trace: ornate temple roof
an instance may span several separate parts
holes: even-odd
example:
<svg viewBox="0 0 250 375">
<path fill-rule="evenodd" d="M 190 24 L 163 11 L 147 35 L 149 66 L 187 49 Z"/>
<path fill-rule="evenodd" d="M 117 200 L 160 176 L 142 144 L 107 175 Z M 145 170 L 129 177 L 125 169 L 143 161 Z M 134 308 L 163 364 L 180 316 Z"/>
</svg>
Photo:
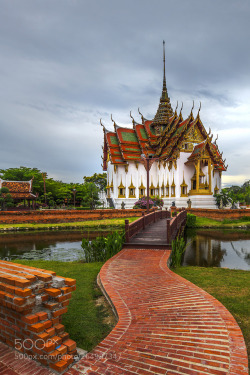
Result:
<svg viewBox="0 0 250 375">
<path fill-rule="evenodd" d="M 5 187 L 9 189 L 9 193 L 10 193 L 13 199 L 33 199 L 36 197 L 32 192 L 32 183 L 33 179 L 32 179 L 28 181 L 15 181 L 1 180 L 0 178 L 0 188 Z"/>
<path fill-rule="evenodd" d="M 177 110 L 173 111 L 167 91 L 165 71 L 165 42 L 163 42 L 163 83 L 162 92 L 158 108 L 153 120 L 146 120 L 140 112 L 142 124 L 136 123 L 130 113 L 130 115 L 133 120 L 133 129 L 117 126 L 111 117 L 114 124 L 114 132 L 108 131 L 102 124 L 104 131 L 104 146 L 103 169 L 107 171 L 107 161 L 110 160 L 112 164 L 127 164 L 128 162 L 135 161 L 139 162 L 141 159 L 141 154 L 151 155 L 167 162 L 174 161 L 178 158 L 181 150 L 186 142 L 192 143 L 194 148 L 190 152 L 189 162 L 194 161 L 200 154 L 200 150 L 205 145 L 207 152 L 213 163 L 215 168 L 220 171 L 226 170 L 227 168 L 216 143 L 212 143 L 212 138 L 205 128 L 200 118 L 200 107 L 195 119 L 193 115 L 193 106 L 189 116 L 184 120 L 182 116 L 182 107 L 178 115 Z"/>
</svg>

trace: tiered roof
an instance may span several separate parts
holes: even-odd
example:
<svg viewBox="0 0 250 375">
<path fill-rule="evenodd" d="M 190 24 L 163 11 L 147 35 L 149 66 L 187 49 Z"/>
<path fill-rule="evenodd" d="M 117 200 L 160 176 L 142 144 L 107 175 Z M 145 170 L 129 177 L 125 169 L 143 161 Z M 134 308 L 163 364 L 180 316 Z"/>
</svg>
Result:
<svg viewBox="0 0 250 375">
<path fill-rule="evenodd" d="M 189 162 L 194 161 L 194 159 L 201 155 L 201 151 L 205 147 L 215 166 L 215 169 L 222 171 L 227 169 L 218 148 L 217 144 L 212 142 L 212 138 L 203 125 L 200 118 L 200 108 L 195 119 L 192 110 L 187 119 L 183 120 L 182 113 L 182 108 L 177 115 L 177 109 L 173 112 L 167 90 L 165 72 L 165 48 L 164 51 L 164 64 L 163 87 L 159 105 L 155 116 L 153 120 L 147 120 L 141 114 L 141 124 L 137 123 L 132 117 L 133 129 L 119 126 L 114 121 L 114 132 L 110 132 L 102 125 L 104 129 L 104 146 L 103 169 L 107 171 L 107 162 L 110 158 L 111 164 L 127 164 L 132 161 L 139 162 L 141 159 L 141 154 L 151 155 L 167 162 L 176 161 L 184 144 L 188 141 L 197 144 L 194 148 L 192 153 L 188 159 Z"/>
<path fill-rule="evenodd" d="M 32 192 L 32 183 L 33 179 L 32 179 L 28 181 L 15 181 L 1 180 L 0 178 L 0 188 L 5 187 L 9 189 L 9 193 L 10 193 L 13 199 L 33 199 L 36 197 Z"/>
</svg>

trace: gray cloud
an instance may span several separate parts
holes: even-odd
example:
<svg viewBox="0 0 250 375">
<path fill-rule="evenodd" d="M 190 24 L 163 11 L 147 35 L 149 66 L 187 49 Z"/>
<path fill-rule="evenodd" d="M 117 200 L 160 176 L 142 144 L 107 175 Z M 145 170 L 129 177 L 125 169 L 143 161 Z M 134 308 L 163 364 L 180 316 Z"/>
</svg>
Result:
<svg viewBox="0 0 250 375">
<path fill-rule="evenodd" d="M 153 118 L 158 105 L 162 83 L 162 39 L 166 41 L 167 84 L 173 107 L 177 101 L 184 102 L 183 114 L 188 116 L 194 98 L 197 111 L 202 100 L 201 118 L 205 126 L 220 134 L 219 145 L 229 163 L 228 174 L 250 176 L 248 159 L 249 129 L 250 72 L 249 31 L 250 4 L 248 0 L 221 0 L 217 2 L 194 0 L 159 0 L 155 2 L 147 0 L 129 0 L 125 2 L 92 0 L 45 0 L 41 2 L 36 0 L 0 0 L 0 41 L 1 45 L 0 68 L 1 92 L 0 90 L 1 168 L 25 165 L 48 171 L 49 175 L 65 181 L 82 182 L 82 176 L 101 171 L 101 149 L 103 134 L 99 124 L 100 116 L 111 129 L 110 112 L 118 123 L 130 124 L 129 111 L 139 120 L 138 106 L 146 117 Z"/>
</svg>

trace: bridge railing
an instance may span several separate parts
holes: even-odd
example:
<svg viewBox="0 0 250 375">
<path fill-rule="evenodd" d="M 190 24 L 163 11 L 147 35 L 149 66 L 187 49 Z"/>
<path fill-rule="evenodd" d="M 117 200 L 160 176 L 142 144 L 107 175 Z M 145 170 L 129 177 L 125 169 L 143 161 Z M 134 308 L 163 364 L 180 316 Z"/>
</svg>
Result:
<svg viewBox="0 0 250 375">
<path fill-rule="evenodd" d="M 184 226 L 186 223 L 187 216 L 187 212 L 185 209 L 181 209 L 181 211 L 173 218 L 169 220 L 167 220 L 167 240 L 168 244 L 171 244 L 171 241 L 177 237 L 180 230 L 182 226 Z"/>
<path fill-rule="evenodd" d="M 133 222 L 129 224 L 129 220 L 125 220 L 125 239 L 126 243 L 129 243 L 130 239 L 140 231 L 140 230 L 145 229 L 146 226 L 161 219 L 168 218 L 170 218 L 171 214 L 169 211 L 157 210 L 159 211 L 154 211 L 146 215 L 145 215 L 143 211 L 142 216 L 142 217 Z"/>
</svg>

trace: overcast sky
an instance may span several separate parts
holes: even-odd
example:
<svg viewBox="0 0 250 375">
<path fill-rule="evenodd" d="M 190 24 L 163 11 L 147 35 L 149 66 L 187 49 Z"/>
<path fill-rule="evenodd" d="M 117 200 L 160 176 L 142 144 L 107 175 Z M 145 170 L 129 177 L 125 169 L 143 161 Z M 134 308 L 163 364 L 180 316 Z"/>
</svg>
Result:
<svg viewBox="0 0 250 375">
<path fill-rule="evenodd" d="M 173 108 L 183 101 L 183 115 L 187 117 L 195 100 L 194 115 L 202 101 L 201 118 L 207 130 L 210 126 L 214 135 L 219 135 L 218 144 L 229 166 L 223 178 L 224 184 L 240 184 L 250 177 L 250 106 L 250 0 L 244 0 L 105 0 L 0 0 L 0 77 L 1 81 L 0 102 L 0 168 L 25 166 L 34 167 L 47 172 L 50 177 L 68 182 L 83 182 L 83 176 L 101 172 L 103 132 L 99 122 L 101 117 L 106 127 L 113 130 L 110 113 L 118 125 L 131 125 L 130 111 L 139 122 L 138 107 L 146 118 L 153 118 L 157 109 L 162 87 L 162 40 L 166 40 L 166 71 L 168 91 Z"/>
</svg>

